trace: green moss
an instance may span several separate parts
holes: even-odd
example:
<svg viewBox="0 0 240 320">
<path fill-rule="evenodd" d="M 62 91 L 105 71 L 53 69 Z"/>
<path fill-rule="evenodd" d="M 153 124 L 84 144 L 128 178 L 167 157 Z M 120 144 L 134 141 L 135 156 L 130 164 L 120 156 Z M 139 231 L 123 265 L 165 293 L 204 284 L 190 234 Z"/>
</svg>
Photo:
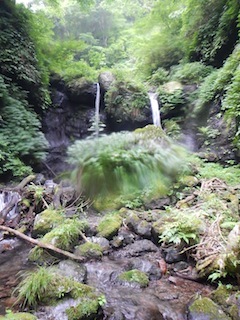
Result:
<svg viewBox="0 0 240 320">
<path fill-rule="evenodd" d="M 117 233 L 122 223 L 122 218 L 117 214 L 107 214 L 109 215 L 105 215 L 103 219 L 100 222 L 97 228 L 98 234 L 99 235 L 108 239 L 112 239 Z"/>
<path fill-rule="evenodd" d="M 229 304 L 227 304 L 227 300 L 229 296 L 230 292 L 231 291 L 227 289 L 226 286 L 222 285 L 219 285 L 218 287 L 211 295 L 212 300 L 218 304 L 225 307 Z"/>
<path fill-rule="evenodd" d="M 45 235 L 40 241 L 47 244 L 51 244 L 61 249 L 66 250 L 71 250 L 71 248 L 75 245 L 77 241 L 80 236 L 80 232 L 84 230 L 86 226 L 86 222 L 84 221 L 73 219 L 65 219 L 65 221 L 61 224 Z M 34 261 L 38 260 L 42 258 L 44 259 L 43 255 L 45 251 L 44 249 L 37 247 L 36 247 L 30 251 L 29 260 Z"/>
<path fill-rule="evenodd" d="M 63 212 L 55 209 L 49 208 L 48 208 L 36 216 L 34 223 L 33 231 L 34 235 L 43 235 L 50 231 L 54 228 L 63 223 L 66 218 L 64 217 Z"/>
<path fill-rule="evenodd" d="M 75 320 L 84 319 L 86 320 L 95 319 L 99 309 L 99 304 L 98 299 L 86 299 L 82 300 L 80 304 L 79 304 L 75 307 L 71 307 L 65 311 L 68 317 L 68 320 Z"/>
<path fill-rule="evenodd" d="M 230 319 L 221 309 L 221 308 L 210 299 L 206 297 L 195 300 L 189 308 L 192 319 L 199 318 L 213 320 L 217 320 L 215 319 L 222 320 L 230 320 Z"/>
<path fill-rule="evenodd" d="M 37 318 L 33 315 L 29 313 L 19 312 L 21 313 L 14 313 L 10 311 L 9 310 L 5 316 L 0 316 L 0 320 L 37 320 Z"/>
<path fill-rule="evenodd" d="M 68 295 L 75 299 L 80 298 L 96 298 L 95 289 L 91 287 L 81 283 L 75 281 L 70 278 L 62 276 L 57 274 L 55 270 L 50 268 L 40 267 L 37 271 L 33 272 L 27 273 L 25 278 L 21 282 L 18 287 L 18 291 L 19 293 L 18 297 L 20 301 L 23 301 L 23 304 L 30 307 L 35 307 L 39 304 L 47 304 L 45 305 L 54 304 L 58 300 Z"/>
<path fill-rule="evenodd" d="M 145 287 L 148 285 L 149 281 L 149 280 L 146 274 L 145 273 L 135 269 L 128 271 L 123 273 L 119 275 L 119 278 L 120 280 L 132 283 L 136 283 L 140 285 L 140 287 Z"/>
<path fill-rule="evenodd" d="M 90 242 L 87 242 L 81 245 L 76 248 L 76 252 L 80 254 L 78 255 L 85 256 L 90 258 L 92 257 L 94 258 L 101 257 L 103 253 L 103 249 L 99 244 Z"/>
</svg>

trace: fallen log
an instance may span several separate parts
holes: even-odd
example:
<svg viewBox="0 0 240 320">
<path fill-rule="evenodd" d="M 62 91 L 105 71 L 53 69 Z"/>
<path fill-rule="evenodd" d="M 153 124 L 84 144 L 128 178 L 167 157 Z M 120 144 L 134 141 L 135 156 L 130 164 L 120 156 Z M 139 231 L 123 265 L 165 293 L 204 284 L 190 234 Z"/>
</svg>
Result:
<svg viewBox="0 0 240 320">
<path fill-rule="evenodd" d="M 46 244 L 42 242 L 32 238 L 16 230 L 6 226 L 0 225 L 0 230 L 10 232 L 8 233 L 12 233 L 18 237 L 27 241 L 42 248 L 50 250 L 58 253 L 67 257 L 71 259 L 80 261 L 84 261 L 86 259 L 83 257 L 74 255 L 74 254 L 64 250 L 58 248 L 50 244 Z"/>
</svg>

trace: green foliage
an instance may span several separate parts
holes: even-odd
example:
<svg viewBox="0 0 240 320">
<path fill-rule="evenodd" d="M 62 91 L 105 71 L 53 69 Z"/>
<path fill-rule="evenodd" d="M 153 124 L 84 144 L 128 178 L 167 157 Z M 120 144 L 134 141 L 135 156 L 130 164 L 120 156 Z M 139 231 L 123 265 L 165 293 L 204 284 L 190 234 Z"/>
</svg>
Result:
<svg viewBox="0 0 240 320">
<path fill-rule="evenodd" d="M 198 84 L 202 82 L 204 78 L 208 76 L 213 70 L 212 66 L 207 66 L 200 62 L 193 62 L 191 63 L 181 64 L 177 66 L 172 66 L 170 76 L 171 80 L 176 80 L 181 82 L 185 84 Z"/>
<path fill-rule="evenodd" d="M 178 123 L 172 119 L 168 119 L 170 120 L 164 120 L 163 123 L 164 129 L 167 135 L 172 138 L 175 139 L 179 138 L 179 137 L 181 133 L 181 129 Z"/>
<path fill-rule="evenodd" d="M 220 179 L 226 182 L 227 184 L 234 185 L 238 184 L 240 177 L 239 167 L 238 165 L 234 166 L 224 167 L 217 163 L 205 163 L 201 160 L 198 160 L 198 164 L 197 164 L 199 172 L 198 174 L 200 178 L 209 179 L 213 177 L 219 178 Z"/>
<path fill-rule="evenodd" d="M 177 214 L 173 214 L 173 221 L 169 222 L 166 222 L 163 227 L 163 231 L 159 238 L 160 242 L 175 243 L 173 244 L 179 245 L 183 242 L 189 245 L 190 244 L 194 244 L 198 242 L 199 237 L 200 227 L 202 223 L 200 217 L 197 216 L 193 214 L 191 214 L 191 218 L 190 218 L 188 213 L 181 212 L 175 213 Z"/>
<path fill-rule="evenodd" d="M 169 72 L 163 68 L 159 67 L 156 71 L 155 70 L 149 78 L 148 81 L 149 85 L 154 85 L 158 86 L 163 84 L 168 81 L 168 78 Z"/>
<path fill-rule="evenodd" d="M 148 285 L 149 281 L 148 277 L 145 273 L 135 269 L 132 270 L 124 272 L 118 276 L 120 280 L 132 283 L 136 283 L 140 285 L 140 287 L 145 287 Z"/>
<path fill-rule="evenodd" d="M 153 126 L 149 126 L 138 130 L 134 133 L 117 133 L 96 139 L 81 141 L 77 141 L 68 151 L 70 164 L 71 163 L 77 167 L 73 175 L 74 180 L 78 186 L 79 192 L 83 191 L 88 196 L 93 198 L 98 201 L 103 202 L 107 197 L 111 198 L 111 204 L 114 205 L 113 198 L 124 195 L 127 199 L 133 193 L 143 190 L 154 190 L 155 193 L 164 194 L 171 181 L 175 179 L 184 167 L 182 149 L 177 147 L 166 137 L 161 129 Z"/>
<path fill-rule="evenodd" d="M 43 135 L 40 131 L 41 125 L 36 115 L 29 107 L 26 101 L 19 101 L 11 97 L 8 90 L 9 87 L 5 84 L 3 79 L 0 75 L 0 89 L 1 113 L 0 138 L 1 136 L 0 143 L 1 147 L 0 158 L 1 167 L 0 174 L 9 174 L 15 177 L 21 177 L 32 172 L 30 165 L 34 165 L 44 158 L 45 154 L 44 149 L 47 149 L 47 143 Z"/>
<path fill-rule="evenodd" d="M 175 110 L 177 115 L 179 114 L 179 112 L 180 108 L 184 106 L 186 103 L 186 101 L 184 95 L 183 90 L 179 89 L 172 91 L 174 92 L 169 92 L 160 87 L 159 88 L 158 90 L 157 90 L 161 104 L 161 113 L 166 114 L 174 110 Z"/>
</svg>

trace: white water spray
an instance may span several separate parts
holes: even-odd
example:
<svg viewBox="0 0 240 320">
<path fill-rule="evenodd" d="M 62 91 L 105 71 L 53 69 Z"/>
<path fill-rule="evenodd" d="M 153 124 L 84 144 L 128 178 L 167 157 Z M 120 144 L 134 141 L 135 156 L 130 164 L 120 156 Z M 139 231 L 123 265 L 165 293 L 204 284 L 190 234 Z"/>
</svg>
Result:
<svg viewBox="0 0 240 320">
<path fill-rule="evenodd" d="M 150 100 L 152 113 L 153 123 L 155 126 L 162 127 L 161 124 L 161 120 L 160 115 L 159 106 L 157 98 L 157 94 L 155 93 L 150 92 L 148 93 Z"/>
<path fill-rule="evenodd" d="M 97 138 L 99 135 L 99 117 L 100 101 L 100 85 L 99 83 L 95 84 L 97 85 L 96 97 L 95 102 L 95 132 Z"/>
</svg>

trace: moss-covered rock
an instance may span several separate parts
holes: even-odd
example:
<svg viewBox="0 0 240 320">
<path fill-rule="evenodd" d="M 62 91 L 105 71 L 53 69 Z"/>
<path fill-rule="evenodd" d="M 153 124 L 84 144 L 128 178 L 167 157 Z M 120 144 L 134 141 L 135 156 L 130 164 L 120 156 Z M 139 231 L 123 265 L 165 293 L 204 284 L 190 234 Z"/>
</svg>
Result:
<svg viewBox="0 0 240 320">
<path fill-rule="evenodd" d="M 4 316 L 0 316 L 0 320 L 37 320 L 37 318 L 33 315 L 29 313 L 21 312 L 17 313 L 9 312 Z"/>
<path fill-rule="evenodd" d="M 200 298 L 196 300 L 190 305 L 189 310 L 189 315 L 188 319 L 191 320 L 202 320 L 200 319 L 209 320 L 217 320 L 215 319 L 222 320 L 232 320 L 229 316 L 224 313 L 220 306 L 219 306 L 210 299 L 206 297 L 202 298 Z"/>
<path fill-rule="evenodd" d="M 118 278 L 122 281 L 128 283 L 132 283 L 141 287 L 145 287 L 148 285 L 149 281 L 148 277 L 144 272 L 135 269 L 121 273 Z"/>
<path fill-rule="evenodd" d="M 81 233 L 86 227 L 86 222 L 81 220 L 73 219 L 65 219 L 65 221 L 49 232 L 41 239 L 42 243 L 51 244 L 61 249 L 66 250 L 70 250 L 76 245 Z M 46 250 L 39 247 L 35 247 L 30 251 L 29 256 L 30 261 L 36 261 L 40 260 L 44 262 Z M 54 254 L 56 253 L 50 252 Z"/>
<path fill-rule="evenodd" d="M 144 88 L 140 88 L 140 87 L 133 84 L 121 81 L 115 81 L 109 89 L 105 97 L 106 109 L 107 114 L 108 118 L 108 125 L 111 130 L 117 131 L 121 129 L 133 129 L 147 124 L 152 122 L 151 118 L 150 103 L 147 93 Z"/>
<path fill-rule="evenodd" d="M 99 235 L 106 238 L 110 240 L 111 239 L 116 235 L 122 223 L 122 219 L 120 215 L 116 214 L 108 214 L 107 216 L 106 214 L 100 222 L 97 228 L 98 234 Z"/>
<path fill-rule="evenodd" d="M 64 222 L 65 218 L 63 212 L 61 211 L 50 208 L 48 208 L 42 212 L 37 215 L 34 222 L 33 231 L 33 236 L 45 235 L 45 234 L 49 232 L 60 224 Z"/>
<path fill-rule="evenodd" d="M 47 305 L 55 304 L 58 300 L 63 298 L 67 296 L 76 299 L 91 299 L 95 300 L 98 296 L 94 288 L 58 274 L 54 268 L 48 268 L 40 267 L 37 271 L 29 273 L 22 281 L 19 285 L 19 300 L 25 302 L 23 303 L 30 307 L 35 307 L 40 304 Z"/>
<path fill-rule="evenodd" d="M 103 249 L 99 244 L 90 242 L 87 242 L 81 245 L 76 247 L 75 250 L 75 254 L 77 255 L 84 256 L 88 258 L 101 258 L 103 254 Z"/>
<path fill-rule="evenodd" d="M 98 319 L 98 313 L 100 306 L 98 300 L 99 299 L 84 299 L 75 307 L 71 307 L 66 310 L 66 313 L 68 317 L 68 320 L 77 320 L 81 319 L 88 320 L 93 320 Z"/>
<path fill-rule="evenodd" d="M 96 92 L 96 88 L 95 84 L 89 81 L 84 78 L 80 78 L 70 81 L 67 85 L 67 93 L 69 98 L 72 102 L 76 102 L 79 103 L 79 102 L 84 105 L 93 106 L 94 104 Z"/>
</svg>

